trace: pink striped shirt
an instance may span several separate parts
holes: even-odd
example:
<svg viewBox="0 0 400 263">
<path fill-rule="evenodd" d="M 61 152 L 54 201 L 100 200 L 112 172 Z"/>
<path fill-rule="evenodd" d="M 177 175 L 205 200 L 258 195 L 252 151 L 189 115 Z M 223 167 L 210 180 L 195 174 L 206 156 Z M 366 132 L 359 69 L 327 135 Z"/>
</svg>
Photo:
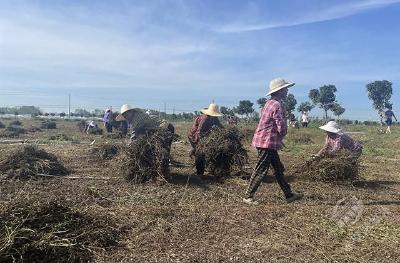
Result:
<svg viewBox="0 0 400 263">
<path fill-rule="evenodd" d="M 333 153 L 340 150 L 345 149 L 355 153 L 363 151 L 362 150 L 363 146 L 359 143 L 355 141 L 349 136 L 345 134 L 330 134 L 326 136 L 325 144 L 324 148 L 327 149 L 328 152 Z"/>
<path fill-rule="evenodd" d="M 257 148 L 266 148 L 275 150 L 279 150 L 283 148 L 282 140 L 286 136 L 287 132 L 287 124 L 286 119 L 284 116 L 284 110 L 281 102 L 271 98 L 266 103 L 263 109 L 262 108 L 261 118 L 252 140 L 252 145 Z"/>
</svg>

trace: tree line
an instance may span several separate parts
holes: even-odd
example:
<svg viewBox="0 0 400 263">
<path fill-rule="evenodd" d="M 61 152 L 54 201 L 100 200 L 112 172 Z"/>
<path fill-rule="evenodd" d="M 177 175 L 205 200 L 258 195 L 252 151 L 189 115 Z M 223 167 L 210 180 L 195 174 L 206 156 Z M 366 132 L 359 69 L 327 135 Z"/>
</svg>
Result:
<svg viewBox="0 0 400 263">
<path fill-rule="evenodd" d="M 325 122 L 328 118 L 328 112 L 331 111 L 338 119 L 347 110 L 337 101 L 336 96 L 337 89 L 335 85 L 324 85 L 318 88 L 312 89 L 308 92 L 309 101 L 302 102 L 297 108 L 297 112 L 310 112 L 314 107 L 318 107 L 323 110 Z M 391 98 L 393 93 L 392 82 L 385 80 L 372 82 L 366 85 L 368 97 L 372 102 L 372 106 L 378 113 L 382 117 L 385 108 L 392 108 Z M 259 115 L 254 108 L 254 103 L 249 100 L 241 100 L 237 106 L 231 108 L 221 105 L 220 112 L 227 116 L 242 116 L 248 119 L 258 119 Z M 19 107 L 0 107 L 0 114 L 29 115 L 33 117 L 42 115 L 49 116 L 55 116 L 66 117 L 67 113 L 44 113 L 40 108 L 33 106 L 21 106 Z M 186 113 L 170 114 L 164 112 L 150 111 L 150 115 L 158 115 L 160 118 L 172 120 L 192 120 L 194 116 L 199 115 L 198 111 Z M 92 112 L 85 109 L 76 109 L 71 114 L 72 117 L 102 117 L 105 112 L 100 109 L 94 109 Z M 296 109 L 297 101 L 294 95 L 289 93 L 287 97 L 283 102 L 288 118 L 294 117 L 294 112 Z M 266 96 L 257 100 L 256 102 L 260 108 L 263 108 L 267 100 Z"/>
<path fill-rule="evenodd" d="M 336 96 L 337 89 L 335 85 L 329 84 L 328 85 L 324 85 L 318 88 L 312 89 L 308 92 L 309 101 L 303 102 L 297 107 L 297 112 L 310 112 L 314 107 L 318 107 L 323 110 L 325 122 L 328 120 L 328 112 L 331 111 L 338 119 L 347 110 L 337 101 Z M 368 97 L 372 102 L 373 107 L 378 113 L 381 118 L 385 108 L 392 108 L 392 104 L 390 100 L 393 93 L 392 82 L 385 80 L 380 81 L 375 81 L 366 85 Z M 220 111 L 224 114 L 233 116 L 236 114 L 248 117 L 254 113 L 253 103 L 248 100 L 242 100 L 237 107 L 230 108 L 222 106 Z M 284 107 L 288 117 L 294 116 L 293 112 L 295 111 L 297 102 L 293 94 L 289 93 L 287 97 L 283 102 Z M 259 106 L 259 108 L 263 108 L 267 100 L 266 96 L 257 100 L 256 102 Z"/>
</svg>

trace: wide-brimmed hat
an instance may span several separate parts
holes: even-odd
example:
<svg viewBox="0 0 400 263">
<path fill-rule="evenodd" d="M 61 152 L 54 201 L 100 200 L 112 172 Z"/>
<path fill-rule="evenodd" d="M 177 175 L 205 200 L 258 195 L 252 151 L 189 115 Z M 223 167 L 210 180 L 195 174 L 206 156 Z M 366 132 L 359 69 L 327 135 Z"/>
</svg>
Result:
<svg viewBox="0 0 400 263">
<path fill-rule="evenodd" d="M 135 111 L 139 110 L 137 108 L 133 108 L 129 105 L 127 104 L 125 104 L 121 106 L 120 114 L 118 115 L 117 116 L 115 120 L 118 121 L 122 121 L 126 120 L 124 116 L 122 115 L 125 113 L 129 111 Z"/>
<path fill-rule="evenodd" d="M 326 131 L 338 134 L 342 134 L 343 132 L 340 128 L 338 124 L 334 121 L 330 121 L 324 125 L 320 127 L 319 128 Z"/>
<path fill-rule="evenodd" d="M 267 96 L 271 95 L 271 94 L 276 92 L 284 88 L 288 88 L 295 85 L 295 83 L 292 83 L 288 82 L 282 78 L 276 78 L 272 80 L 271 80 L 269 84 L 269 92 L 265 95 Z"/>
<path fill-rule="evenodd" d="M 211 103 L 208 108 L 205 108 L 201 110 L 200 111 L 204 114 L 211 116 L 217 117 L 224 116 L 222 115 L 224 114 L 220 113 L 218 105 L 214 103 Z"/>
</svg>

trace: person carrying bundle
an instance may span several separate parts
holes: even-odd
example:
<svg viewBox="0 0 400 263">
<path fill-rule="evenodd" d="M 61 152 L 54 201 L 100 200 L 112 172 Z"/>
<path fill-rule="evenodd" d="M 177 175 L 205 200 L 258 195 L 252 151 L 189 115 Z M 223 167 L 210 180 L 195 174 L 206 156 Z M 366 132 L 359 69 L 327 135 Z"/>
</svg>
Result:
<svg viewBox="0 0 400 263">
<path fill-rule="evenodd" d="M 253 138 L 252 145 L 258 149 L 258 160 L 253 173 L 250 179 L 248 188 L 243 201 L 248 204 L 258 204 L 258 202 L 254 200 L 254 196 L 262 180 L 267 175 L 270 165 L 274 168 L 276 179 L 286 198 L 286 201 L 289 203 L 302 198 L 304 194 L 293 192 L 291 189 L 284 176 L 284 167 L 279 157 L 278 151 L 283 148 L 283 140 L 287 133 L 287 122 L 284 116 L 285 111 L 281 101 L 287 97 L 288 88 L 295 85 L 294 83 L 289 83 L 281 78 L 276 78 L 271 81 L 269 85 L 269 91 L 266 96 L 272 95 L 271 97 L 266 103 L 262 110 L 261 117 Z"/>
<path fill-rule="evenodd" d="M 326 135 L 325 144 L 323 148 L 315 155 L 313 155 L 313 159 L 318 159 L 322 157 L 327 154 L 332 154 L 344 150 L 350 151 L 355 156 L 360 156 L 362 152 L 363 147 L 360 143 L 353 140 L 349 135 L 345 134 L 339 126 L 335 121 L 329 121 L 328 123 L 320 127 L 319 128 L 325 131 Z"/>
<path fill-rule="evenodd" d="M 223 114 L 219 112 L 219 108 L 217 104 L 211 103 L 208 108 L 205 108 L 201 110 L 202 115 L 195 118 L 193 125 L 189 131 L 188 136 L 189 141 L 192 147 L 190 154 L 190 156 L 195 156 L 196 174 L 200 177 L 204 175 L 205 167 L 205 157 L 202 155 L 195 155 L 196 148 L 197 145 L 201 138 L 207 134 L 213 127 L 223 127 L 220 122 L 218 118 L 219 117 L 223 116 Z"/>
<path fill-rule="evenodd" d="M 173 134 L 175 133 L 175 128 L 171 123 L 163 122 L 151 117 L 142 110 L 138 108 L 133 108 L 127 104 L 123 104 L 121 108 L 120 114 L 116 117 L 116 121 L 127 122 L 132 130 L 130 139 L 132 140 L 136 138 L 137 136 L 149 134 L 154 132 L 158 129 L 164 129 Z M 170 139 L 166 140 L 165 148 L 170 152 L 171 146 L 173 139 L 172 135 Z"/>
</svg>

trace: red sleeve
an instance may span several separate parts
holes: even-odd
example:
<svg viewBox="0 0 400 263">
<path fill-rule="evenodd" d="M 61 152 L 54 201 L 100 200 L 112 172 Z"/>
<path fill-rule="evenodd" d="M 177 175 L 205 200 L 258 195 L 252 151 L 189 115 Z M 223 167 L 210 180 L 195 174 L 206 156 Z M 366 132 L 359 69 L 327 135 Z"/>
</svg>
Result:
<svg viewBox="0 0 400 263">
<path fill-rule="evenodd" d="M 200 120 L 200 116 L 196 117 L 193 125 L 190 129 L 188 135 L 188 136 L 191 141 L 196 143 L 198 140 L 199 126 Z"/>
</svg>

